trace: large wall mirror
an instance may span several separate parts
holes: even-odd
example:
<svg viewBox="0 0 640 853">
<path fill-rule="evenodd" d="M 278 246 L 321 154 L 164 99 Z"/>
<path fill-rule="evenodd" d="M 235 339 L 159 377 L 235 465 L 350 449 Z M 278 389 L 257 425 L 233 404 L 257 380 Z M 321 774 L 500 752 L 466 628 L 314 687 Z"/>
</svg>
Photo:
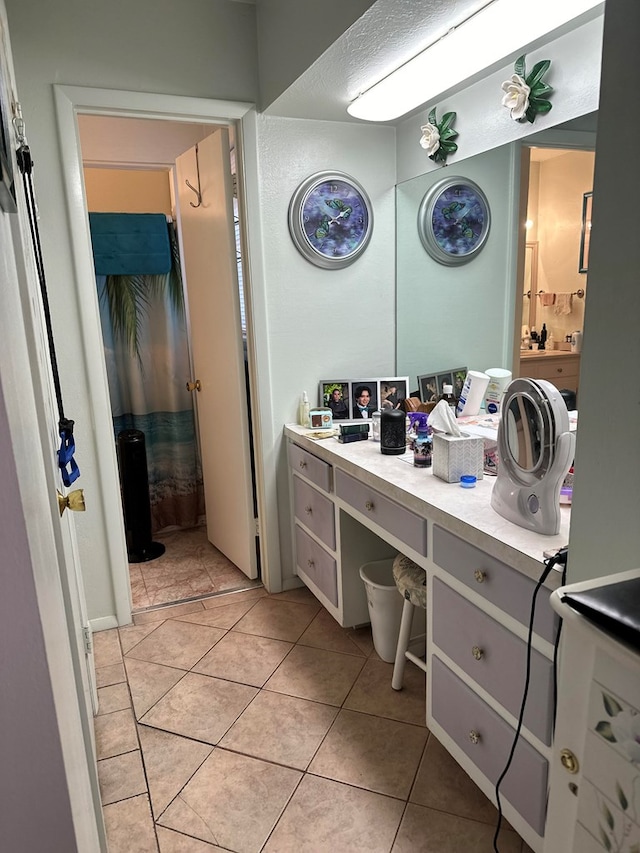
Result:
<svg viewBox="0 0 640 853">
<path fill-rule="evenodd" d="M 441 372 L 465 363 L 470 369 L 507 368 L 520 375 L 519 351 L 522 325 L 541 327 L 543 321 L 558 342 L 575 329 L 583 329 L 587 276 L 579 271 L 583 194 L 592 189 L 597 113 L 592 113 L 546 131 L 448 165 L 447 177 L 459 175 L 472 180 L 485 192 L 491 209 L 491 232 L 481 253 L 462 266 L 446 267 L 430 258 L 422 245 L 417 228 L 419 206 L 432 185 L 442 179 L 442 170 L 435 170 L 396 185 L 397 262 L 397 373 L 409 376 L 411 389 L 417 388 L 417 376 Z M 539 292 L 573 294 L 567 313 L 557 313 L 552 298 Z M 574 295 L 582 289 L 584 298 Z"/>
</svg>

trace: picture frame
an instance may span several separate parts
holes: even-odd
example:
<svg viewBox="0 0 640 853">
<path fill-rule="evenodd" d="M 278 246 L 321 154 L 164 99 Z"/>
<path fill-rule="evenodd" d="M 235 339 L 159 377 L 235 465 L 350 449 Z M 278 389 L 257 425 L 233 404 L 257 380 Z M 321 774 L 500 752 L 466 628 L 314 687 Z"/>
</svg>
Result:
<svg viewBox="0 0 640 853">
<path fill-rule="evenodd" d="M 13 113 L 12 106 L 13 99 L 11 89 L 9 72 L 6 60 L 5 38 L 4 31 L 0 21 L 0 40 L 2 60 L 0 62 L 0 208 L 7 213 L 16 213 L 17 209 L 11 142 L 10 124 Z"/>
<path fill-rule="evenodd" d="M 350 385 L 349 380 L 331 380 L 327 381 L 321 381 L 319 391 L 320 406 L 332 409 L 333 420 L 348 420 L 350 417 Z"/>
<path fill-rule="evenodd" d="M 592 214 L 593 192 L 583 193 L 581 236 L 579 260 L 579 273 L 588 273 Z"/>
<path fill-rule="evenodd" d="M 358 379 L 332 379 L 320 381 L 318 394 L 319 406 L 332 409 L 333 420 L 341 422 L 362 420 L 361 409 L 358 405 L 358 398 L 364 398 L 366 417 L 370 418 L 374 411 L 387 408 L 402 408 L 402 402 L 409 394 L 409 376 L 401 377 L 382 377 Z"/>
<path fill-rule="evenodd" d="M 451 384 L 453 388 L 453 393 L 455 397 L 459 397 L 467 374 L 467 367 L 459 367 L 437 373 L 417 375 L 418 387 L 422 403 L 437 402 L 442 394 L 444 384 Z"/>
<path fill-rule="evenodd" d="M 371 237 L 373 226 L 373 212 L 371 202 L 364 188 L 353 177 L 341 172 L 325 171 L 313 174 L 300 184 L 291 198 L 288 214 L 290 235 L 298 251 L 311 263 L 324 269 L 340 269 L 348 266 L 360 257 L 367 247 Z"/>
</svg>

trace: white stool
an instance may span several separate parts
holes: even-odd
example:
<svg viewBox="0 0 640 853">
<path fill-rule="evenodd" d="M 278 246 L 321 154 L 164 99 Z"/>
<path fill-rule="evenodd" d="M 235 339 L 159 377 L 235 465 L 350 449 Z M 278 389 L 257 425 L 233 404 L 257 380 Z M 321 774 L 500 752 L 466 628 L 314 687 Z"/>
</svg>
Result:
<svg viewBox="0 0 640 853">
<path fill-rule="evenodd" d="M 393 672 L 392 679 L 392 688 L 399 691 L 402 687 L 405 664 L 407 659 L 426 672 L 426 664 L 420 657 L 409 651 L 409 645 L 417 640 L 425 639 L 426 635 L 421 634 L 411 638 L 412 624 L 416 607 L 426 610 L 426 572 L 414 562 L 404 555 L 398 554 L 393 563 L 393 576 L 397 587 L 404 600 Z"/>
</svg>

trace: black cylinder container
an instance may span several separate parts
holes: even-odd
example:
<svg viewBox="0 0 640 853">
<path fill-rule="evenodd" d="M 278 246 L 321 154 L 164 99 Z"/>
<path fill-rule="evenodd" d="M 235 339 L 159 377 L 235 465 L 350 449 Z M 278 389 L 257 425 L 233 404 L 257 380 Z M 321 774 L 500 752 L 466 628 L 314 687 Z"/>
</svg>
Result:
<svg viewBox="0 0 640 853">
<path fill-rule="evenodd" d="M 165 552 L 165 545 L 152 541 L 151 512 L 149 492 L 145 434 L 138 430 L 122 430 L 117 437 L 118 456 L 127 548 L 129 562 L 134 563 L 149 561 L 159 557 Z"/>
<path fill-rule="evenodd" d="M 406 453 L 406 416 L 404 412 L 398 409 L 384 409 L 381 414 L 380 435 L 380 445 L 381 453 L 387 455 L 398 455 Z"/>
</svg>

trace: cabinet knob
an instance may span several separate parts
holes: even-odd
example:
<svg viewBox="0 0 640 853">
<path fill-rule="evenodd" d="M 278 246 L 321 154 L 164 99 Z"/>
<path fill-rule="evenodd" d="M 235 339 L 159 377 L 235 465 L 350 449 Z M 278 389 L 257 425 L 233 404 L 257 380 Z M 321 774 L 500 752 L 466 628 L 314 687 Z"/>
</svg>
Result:
<svg viewBox="0 0 640 853">
<path fill-rule="evenodd" d="M 308 559 L 307 561 L 307 565 L 310 569 L 314 567 L 314 562 L 312 559 Z"/>
<path fill-rule="evenodd" d="M 302 470 L 303 469 L 306 467 L 306 461 L 302 460 L 300 460 L 299 462 L 299 466 Z"/>
<path fill-rule="evenodd" d="M 484 654 L 484 653 L 483 649 L 476 645 L 472 647 L 472 654 L 475 660 L 478 661 L 482 659 Z"/>
<path fill-rule="evenodd" d="M 556 368 L 557 373 L 559 373 L 559 374 L 563 372 L 563 368 L 561 367 L 557 367 L 559 368 Z"/>
<path fill-rule="evenodd" d="M 474 576 L 475 580 L 479 583 L 483 583 L 486 579 L 486 572 L 483 571 L 477 568 L 474 572 Z"/>
<path fill-rule="evenodd" d="M 365 507 L 367 511 L 371 512 L 374 508 L 374 503 L 370 500 L 369 500 L 365 503 Z"/>
<path fill-rule="evenodd" d="M 476 745 L 479 743 L 481 738 L 480 733 L 474 730 L 471 730 L 468 735 L 470 742 Z"/>
<path fill-rule="evenodd" d="M 312 507 L 310 506 L 306 506 L 304 511 L 307 515 L 311 515 L 312 513 Z"/>
<path fill-rule="evenodd" d="M 572 774 L 577 774 L 579 770 L 579 763 L 577 758 L 571 750 L 566 748 L 561 750 L 560 755 L 560 761 L 565 770 Z"/>
</svg>

